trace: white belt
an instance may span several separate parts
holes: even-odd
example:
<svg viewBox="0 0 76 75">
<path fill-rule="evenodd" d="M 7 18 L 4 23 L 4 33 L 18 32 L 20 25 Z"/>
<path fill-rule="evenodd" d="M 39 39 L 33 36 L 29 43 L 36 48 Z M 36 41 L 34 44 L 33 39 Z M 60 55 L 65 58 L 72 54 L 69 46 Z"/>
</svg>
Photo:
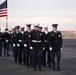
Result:
<svg viewBox="0 0 76 75">
<path fill-rule="evenodd" d="M 42 41 L 31 40 L 33 41 L 31 42 L 39 43 Z"/>
<path fill-rule="evenodd" d="M 46 39 L 45 42 L 48 42 Z"/>
<path fill-rule="evenodd" d="M 22 42 L 22 40 L 17 40 L 20 42 Z"/>
</svg>

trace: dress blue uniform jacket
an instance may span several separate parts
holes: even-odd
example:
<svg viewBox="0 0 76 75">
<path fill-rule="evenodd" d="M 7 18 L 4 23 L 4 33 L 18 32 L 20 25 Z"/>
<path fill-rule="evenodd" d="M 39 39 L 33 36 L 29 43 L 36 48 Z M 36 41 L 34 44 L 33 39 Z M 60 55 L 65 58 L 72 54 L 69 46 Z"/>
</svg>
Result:
<svg viewBox="0 0 76 75">
<path fill-rule="evenodd" d="M 48 36 L 49 40 L 49 47 L 52 47 L 52 50 L 56 51 L 61 49 L 59 48 L 62 48 L 62 35 L 60 31 L 54 32 L 55 31 L 51 31 L 49 34 L 49 38 Z"/>
</svg>

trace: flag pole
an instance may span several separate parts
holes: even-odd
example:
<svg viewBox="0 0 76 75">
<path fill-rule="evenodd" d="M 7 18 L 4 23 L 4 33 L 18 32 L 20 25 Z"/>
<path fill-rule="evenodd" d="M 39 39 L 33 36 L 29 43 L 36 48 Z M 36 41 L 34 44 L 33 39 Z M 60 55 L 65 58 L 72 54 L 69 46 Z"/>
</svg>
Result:
<svg viewBox="0 0 76 75">
<path fill-rule="evenodd" d="M 8 14 L 6 17 L 6 29 L 8 29 Z"/>
<path fill-rule="evenodd" d="M 6 21 L 6 29 L 8 29 L 8 12 L 7 12 Z M 8 1 L 7 3 L 7 11 L 8 11 Z M 6 1 L 7 1 L 8 0 L 6 0 Z"/>
</svg>

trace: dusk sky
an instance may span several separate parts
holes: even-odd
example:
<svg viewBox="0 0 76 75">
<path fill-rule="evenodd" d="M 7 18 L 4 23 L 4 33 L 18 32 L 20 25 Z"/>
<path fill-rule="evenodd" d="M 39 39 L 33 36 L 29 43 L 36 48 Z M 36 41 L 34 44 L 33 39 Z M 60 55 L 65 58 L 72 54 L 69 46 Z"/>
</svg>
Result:
<svg viewBox="0 0 76 75">
<path fill-rule="evenodd" d="M 8 15 L 9 21 L 8 19 L 9 28 L 12 28 L 17 25 L 24 26 L 25 26 L 26 23 L 32 23 L 32 24 L 36 23 L 40 23 L 41 25 L 42 26 L 47 25 L 49 28 L 49 30 L 53 30 L 52 29 L 51 25 L 54 23 L 58 23 L 58 29 L 61 30 L 70 30 L 74 31 L 72 30 L 76 31 L 76 0 L 8 0 Z M 6 20 L 5 17 L 4 18 L 0 18 L 0 27 L 5 27 Z M 0 0 L 0 4 L 5 1 L 6 0 Z"/>
</svg>

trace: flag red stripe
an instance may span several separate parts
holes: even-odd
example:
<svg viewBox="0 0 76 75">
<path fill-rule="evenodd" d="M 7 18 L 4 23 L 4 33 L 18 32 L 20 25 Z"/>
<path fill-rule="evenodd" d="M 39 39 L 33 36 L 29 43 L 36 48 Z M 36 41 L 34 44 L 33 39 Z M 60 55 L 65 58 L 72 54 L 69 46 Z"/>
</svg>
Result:
<svg viewBox="0 0 76 75">
<path fill-rule="evenodd" d="M 8 15 L 0 15 L 0 17 L 4 17 Z"/>
<path fill-rule="evenodd" d="M 0 10 L 0 17 L 3 17 L 7 16 L 7 9 L 4 9 Z"/>
</svg>

